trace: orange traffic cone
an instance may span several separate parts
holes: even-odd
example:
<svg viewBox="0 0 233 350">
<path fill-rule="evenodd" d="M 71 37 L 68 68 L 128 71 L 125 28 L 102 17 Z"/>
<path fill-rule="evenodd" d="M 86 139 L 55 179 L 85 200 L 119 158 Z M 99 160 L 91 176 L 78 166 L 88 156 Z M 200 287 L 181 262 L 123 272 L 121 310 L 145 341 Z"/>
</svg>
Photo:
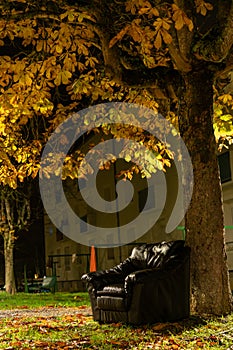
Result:
<svg viewBox="0 0 233 350">
<path fill-rule="evenodd" d="M 91 246 L 91 250 L 90 263 L 90 272 L 92 272 L 96 271 L 96 258 L 95 247 L 93 246 Z"/>
</svg>

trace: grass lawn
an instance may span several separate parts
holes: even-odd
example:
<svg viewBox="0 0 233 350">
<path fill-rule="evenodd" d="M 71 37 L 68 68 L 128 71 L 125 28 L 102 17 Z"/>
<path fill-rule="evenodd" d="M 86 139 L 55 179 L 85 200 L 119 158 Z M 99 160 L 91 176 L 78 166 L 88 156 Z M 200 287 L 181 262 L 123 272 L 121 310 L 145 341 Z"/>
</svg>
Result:
<svg viewBox="0 0 233 350">
<path fill-rule="evenodd" d="M 54 293 L 17 293 L 13 296 L 8 294 L 5 292 L 0 292 L 0 310 L 3 309 L 26 308 L 24 307 L 30 308 L 34 308 L 48 306 L 60 307 L 58 306 L 74 307 L 82 305 L 90 305 L 89 298 L 87 293 L 62 293 L 58 292 Z"/>
<path fill-rule="evenodd" d="M 54 349 L 58 350 L 79 349 L 95 349 L 100 350 L 109 349 L 159 349 L 161 350 L 184 349 L 209 349 L 228 350 L 233 349 L 233 314 L 225 317 L 207 318 L 190 317 L 190 319 L 174 323 L 161 323 L 148 326 L 134 327 L 127 325 L 118 324 L 100 325 L 92 320 L 92 317 L 83 315 L 84 304 L 90 306 L 87 293 L 26 294 L 22 293 L 13 296 L 9 296 L 5 293 L 0 293 L 0 309 L 29 308 L 46 307 L 76 307 L 76 312 L 72 314 L 68 313 L 68 308 L 66 314 L 54 317 L 30 317 L 0 318 L 0 349 L 6 349 L 10 350 L 15 349 Z"/>
</svg>

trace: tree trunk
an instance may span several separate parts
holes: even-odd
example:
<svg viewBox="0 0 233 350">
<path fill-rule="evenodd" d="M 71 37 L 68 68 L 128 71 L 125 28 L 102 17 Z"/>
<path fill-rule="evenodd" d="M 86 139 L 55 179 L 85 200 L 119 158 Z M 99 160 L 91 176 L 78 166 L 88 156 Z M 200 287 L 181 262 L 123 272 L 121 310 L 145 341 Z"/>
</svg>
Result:
<svg viewBox="0 0 233 350">
<path fill-rule="evenodd" d="M 13 257 L 14 247 L 14 233 L 13 233 L 9 230 L 7 230 L 4 234 L 4 249 L 5 269 L 5 284 L 6 292 L 10 294 L 15 294 L 16 290 L 15 280 L 14 271 L 14 261 Z"/>
<path fill-rule="evenodd" d="M 212 121 L 213 115 L 213 78 L 211 72 L 203 68 L 184 75 L 181 89 L 179 117 L 179 126 L 181 135 L 189 151 L 193 165 L 194 177 L 194 187 L 192 199 L 186 217 L 186 244 L 191 247 L 191 310 L 199 315 L 208 314 L 213 314 L 220 315 L 230 313 L 232 306 L 232 299 L 229 282 L 229 276 L 226 258 L 222 195 L 218 166 L 215 140 Z"/>
</svg>

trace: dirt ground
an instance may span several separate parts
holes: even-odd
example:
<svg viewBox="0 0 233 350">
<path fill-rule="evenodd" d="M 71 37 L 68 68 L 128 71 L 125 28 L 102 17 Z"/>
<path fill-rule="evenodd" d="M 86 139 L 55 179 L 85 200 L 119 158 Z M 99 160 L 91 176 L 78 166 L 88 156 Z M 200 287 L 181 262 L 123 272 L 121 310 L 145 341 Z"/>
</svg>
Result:
<svg viewBox="0 0 233 350">
<path fill-rule="evenodd" d="M 82 314 L 86 316 L 92 316 L 92 312 L 90 307 L 45 307 L 41 308 L 31 309 L 26 308 L 7 310 L 1 310 L 0 313 L 0 319 L 5 318 L 14 318 L 33 317 L 57 317 L 65 315 L 69 315 Z"/>
</svg>

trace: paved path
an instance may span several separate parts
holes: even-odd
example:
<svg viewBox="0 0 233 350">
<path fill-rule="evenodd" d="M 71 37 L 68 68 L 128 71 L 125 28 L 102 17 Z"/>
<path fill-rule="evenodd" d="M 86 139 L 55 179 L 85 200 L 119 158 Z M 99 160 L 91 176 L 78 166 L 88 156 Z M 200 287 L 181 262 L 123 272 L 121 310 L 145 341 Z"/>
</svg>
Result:
<svg viewBox="0 0 233 350">
<path fill-rule="evenodd" d="M 81 314 L 87 316 L 92 316 L 92 312 L 90 307 L 81 308 L 79 307 L 42 307 L 44 308 L 28 309 L 20 309 L 4 310 L 0 310 L 0 319 L 5 318 L 13 318 L 34 317 L 49 317 L 49 318 L 62 316 L 65 315 L 79 315 Z"/>
</svg>

